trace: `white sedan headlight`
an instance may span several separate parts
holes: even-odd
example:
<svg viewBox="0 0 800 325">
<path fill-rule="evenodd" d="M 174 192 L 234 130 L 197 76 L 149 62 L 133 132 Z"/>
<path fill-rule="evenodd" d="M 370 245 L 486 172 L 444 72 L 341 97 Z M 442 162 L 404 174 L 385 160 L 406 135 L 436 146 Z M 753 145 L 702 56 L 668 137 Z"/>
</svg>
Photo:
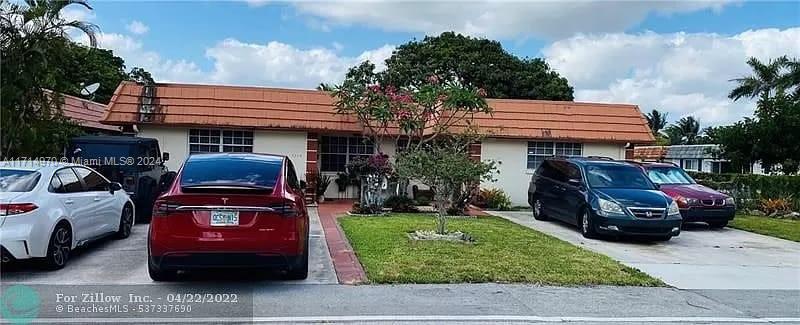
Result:
<svg viewBox="0 0 800 325">
<path fill-rule="evenodd" d="M 612 201 L 599 198 L 598 201 L 600 209 L 600 211 L 606 214 L 606 215 L 610 213 L 613 214 L 624 214 L 624 211 L 620 205 Z"/>
<path fill-rule="evenodd" d="M 668 208 L 667 214 L 669 215 L 673 215 L 680 214 L 680 211 L 678 205 L 675 201 L 672 201 Z"/>
<path fill-rule="evenodd" d="M 735 205 L 735 199 L 731 197 L 729 197 L 724 200 L 724 205 Z"/>
</svg>

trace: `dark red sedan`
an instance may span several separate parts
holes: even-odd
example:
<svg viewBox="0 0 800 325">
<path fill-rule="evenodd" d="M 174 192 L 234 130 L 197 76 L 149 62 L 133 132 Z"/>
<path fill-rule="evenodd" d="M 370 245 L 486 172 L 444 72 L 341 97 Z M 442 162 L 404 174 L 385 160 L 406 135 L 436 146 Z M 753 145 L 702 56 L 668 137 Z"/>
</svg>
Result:
<svg viewBox="0 0 800 325">
<path fill-rule="evenodd" d="M 659 186 L 660 190 L 674 199 L 678 204 L 684 222 L 707 222 L 711 228 L 721 228 L 726 226 L 728 222 L 734 218 L 736 208 L 734 198 L 697 183 L 682 169 L 672 164 L 666 163 L 639 163 L 646 172 L 651 181 Z"/>
<path fill-rule="evenodd" d="M 149 227 L 148 256 L 149 275 L 154 281 L 172 280 L 179 270 L 200 268 L 259 267 L 281 268 L 287 271 L 287 277 L 293 279 L 305 279 L 308 272 L 308 256 L 309 220 L 302 193 L 303 187 L 290 160 L 285 156 L 245 153 L 224 153 L 220 154 L 196 154 L 189 157 L 178 172 L 175 180 L 168 190 L 158 198 L 154 205 L 153 217 Z"/>
</svg>

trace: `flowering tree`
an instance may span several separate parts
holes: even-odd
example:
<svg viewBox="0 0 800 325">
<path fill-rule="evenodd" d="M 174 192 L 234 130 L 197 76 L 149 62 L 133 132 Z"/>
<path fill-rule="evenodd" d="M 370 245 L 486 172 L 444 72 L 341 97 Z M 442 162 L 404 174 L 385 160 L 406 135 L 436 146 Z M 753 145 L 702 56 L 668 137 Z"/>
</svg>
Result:
<svg viewBox="0 0 800 325">
<path fill-rule="evenodd" d="M 382 198 L 380 195 L 381 190 L 388 177 L 392 175 L 394 171 L 387 154 L 380 152 L 366 158 L 356 159 L 347 164 L 347 168 L 349 172 L 354 174 L 360 178 L 361 190 L 360 200 L 361 212 L 375 213 L 380 212 L 383 202 Z"/>
<path fill-rule="evenodd" d="M 399 148 L 402 140 L 406 140 L 401 154 L 397 156 L 395 163 L 399 177 L 407 179 L 418 179 L 433 189 L 439 214 L 437 232 L 446 233 L 445 218 L 447 209 L 452 206 L 453 196 L 464 189 L 466 184 L 473 184 L 489 178 L 494 169 L 494 164 L 471 160 L 466 150 L 468 144 L 481 137 L 471 123 L 475 114 L 490 114 L 491 110 L 485 99 L 486 91 L 456 80 L 442 80 L 436 75 L 429 76 L 424 82 L 412 86 L 396 87 L 385 73 L 376 73 L 374 65 L 367 61 L 348 72 L 344 81 L 333 89 L 337 113 L 354 116 L 363 128 L 365 136 L 370 137 L 379 146 L 383 139 L 393 139 Z"/>
<path fill-rule="evenodd" d="M 365 136 L 372 138 L 379 147 L 382 139 L 391 138 L 398 144 L 403 137 L 408 140 L 406 144 L 408 149 L 418 149 L 458 128 L 468 128 L 475 113 L 492 113 L 484 98 L 487 93 L 482 89 L 463 84 L 457 80 L 442 81 L 435 75 L 428 77 L 426 82 L 415 86 L 399 87 L 394 86 L 384 73 L 376 73 L 374 65 L 367 61 L 349 70 L 343 83 L 335 87 L 332 93 L 335 99 L 335 108 L 337 113 L 355 116 L 363 128 Z"/>
<path fill-rule="evenodd" d="M 469 187 L 483 180 L 494 181 L 493 174 L 496 169 L 496 163 L 491 161 L 487 162 L 470 159 L 466 149 L 469 143 L 468 137 L 455 136 L 439 140 L 422 148 L 401 152 L 396 161 L 397 173 L 404 177 L 416 179 L 434 189 L 434 199 L 437 210 L 437 222 L 436 233 L 443 235 L 447 233 L 446 220 L 447 210 L 459 204 L 455 200 L 462 191 L 470 191 Z"/>
</svg>

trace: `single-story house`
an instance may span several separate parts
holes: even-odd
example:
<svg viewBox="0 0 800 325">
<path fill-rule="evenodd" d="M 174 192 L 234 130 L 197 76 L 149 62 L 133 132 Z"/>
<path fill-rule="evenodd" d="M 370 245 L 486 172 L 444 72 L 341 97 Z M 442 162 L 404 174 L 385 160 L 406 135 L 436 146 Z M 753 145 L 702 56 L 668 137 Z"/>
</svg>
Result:
<svg viewBox="0 0 800 325">
<path fill-rule="evenodd" d="M 701 144 L 699 145 L 682 145 L 660 146 L 645 146 L 635 147 L 633 155 L 634 160 L 660 162 L 670 162 L 688 171 L 715 173 L 738 172 L 763 174 L 763 170 L 758 162 L 752 164 L 750 170 L 742 171 L 733 171 L 728 161 L 717 156 L 716 154 L 719 150 L 719 145 L 715 144 Z"/>
<path fill-rule="evenodd" d="M 170 153 L 171 159 L 166 165 L 174 171 L 189 154 L 205 152 L 260 152 L 282 154 L 291 158 L 298 173 L 312 179 L 314 175 L 332 175 L 343 172 L 348 161 L 375 152 L 376 145 L 364 142 L 361 136 L 362 128 L 354 117 L 334 113 L 333 99 L 326 91 L 168 83 L 146 86 L 124 81 L 116 90 L 108 106 L 103 123 L 121 126 L 139 136 L 157 138 L 162 150 Z M 474 124 L 492 135 L 472 147 L 471 154 L 477 158 L 501 162 L 496 182 L 481 186 L 501 188 L 510 195 L 514 205 L 527 205 L 527 188 L 531 174 L 544 158 L 550 156 L 605 156 L 618 159 L 625 158 L 625 146 L 630 143 L 651 144 L 654 139 L 638 107 L 633 105 L 547 101 L 489 99 L 488 103 L 494 110 L 493 115 L 476 115 Z M 382 151 L 391 156 L 395 154 L 395 144 L 389 141 L 379 144 Z M 339 193 L 332 182 L 325 197 L 343 197 L 353 192 Z"/>
</svg>

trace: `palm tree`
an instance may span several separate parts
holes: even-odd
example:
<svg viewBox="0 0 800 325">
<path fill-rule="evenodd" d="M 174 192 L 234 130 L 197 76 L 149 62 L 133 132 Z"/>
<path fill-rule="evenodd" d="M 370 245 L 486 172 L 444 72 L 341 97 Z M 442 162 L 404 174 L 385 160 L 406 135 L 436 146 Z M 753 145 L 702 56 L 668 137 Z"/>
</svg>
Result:
<svg viewBox="0 0 800 325">
<path fill-rule="evenodd" d="M 658 135 L 660 131 L 666 127 L 668 114 L 666 113 L 662 113 L 655 109 L 653 109 L 651 113 L 645 114 L 645 117 L 651 130 L 654 135 Z"/>
<path fill-rule="evenodd" d="M 48 40 L 56 38 L 68 39 L 68 32 L 72 29 L 76 29 L 85 34 L 88 38 L 90 46 L 95 47 L 97 43 L 96 35 L 99 27 L 91 23 L 75 20 L 67 21 L 61 15 L 61 11 L 71 5 L 80 5 L 92 11 L 92 7 L 84 0 L 25 0 L 25 4 L 7 2 L 3 1 L 2 17 L 0 17 L 0 24 L 3 30 L 2 36 L 3 46 L 12 37 L 16 36 L 32 40 Z M 13 31 L 17 33 L 8 33 Z"/>
<path fill-rule="evenodd" d="M 5 132 L 0 140 L 0 155 L 7 156 L 51 152 L 65 142 L 69 134 L 76 130 L 72 124 L 64 119 L 59 110 L 60 95 L 56 93 L 46 93 L 43 89 L 51 87 L 56 81 L 52 79 L 52 71 L 58 68 L 53 62 L 53 58 L 59 58 L 63 52 L 65 43 L 70 41 L 69 32 L 77 30 L 86 35 L 90 46 L 95 47 L 97 43 L 97 26 L 87 22 L 76 20 L 66 20 L 61 15 L 61 11 L 70 5 L 74 5 L 92 9 L 85 0 L 38 0 L 12 1 L 0 0 L 0 44 L 2 79 L 0 79 L 3 102 L 2 127 Z M 41 138 L 44 133 L 51 141 L 44 143 L 37 140 Z"/>
<path fill-rule="evenodd" d="M 784 56 L 769 61 L 765 64 L 752 56 L 747 62 L 753 71 L 753 75 L 741 78 L 731 79 L 739 85 L 731 91 L 728 97 L 735 101 L 743 97 L 752 98 L 763 95 L 771 96 L 776 90 L 785 89 L 786 78 L 784 72 L 786 67 L 792 64 L 790 59 Z M 797 64 L 795 60 L 795 69 Z"/>
<path fill-rule="evenodd" d="M 696 144 L 697 142 L 700 131 L 700 123 L 692 116 L 688 116 L 683 118 L 682 118 L 674 124 L 669 126 L 665 130 L 666 135 L 671 145 L 680 144 Z"/>
</svg>

